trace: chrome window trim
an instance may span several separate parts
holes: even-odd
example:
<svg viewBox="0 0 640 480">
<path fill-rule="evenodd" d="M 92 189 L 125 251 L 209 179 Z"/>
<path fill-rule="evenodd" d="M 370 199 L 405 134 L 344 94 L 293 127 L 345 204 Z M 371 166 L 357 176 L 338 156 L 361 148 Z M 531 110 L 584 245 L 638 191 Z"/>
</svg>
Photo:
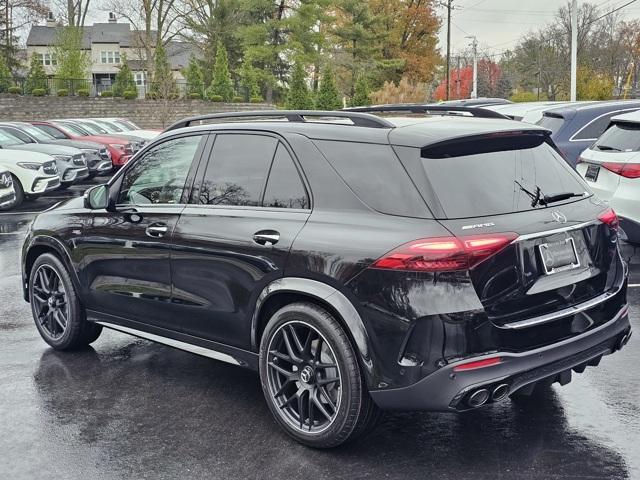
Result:
<svg viewBox="0 0 640 480">
<path fill-rule="evenodd" d="M 521 235 L 517 237 L 514 241 L 514 243 L 526 240 L 542 237 L 559 233 L 580 229 L 594 224 L 599 223 L 599 220 L 593 220 L 582 223 L 550 230 Z"/>
</svg>

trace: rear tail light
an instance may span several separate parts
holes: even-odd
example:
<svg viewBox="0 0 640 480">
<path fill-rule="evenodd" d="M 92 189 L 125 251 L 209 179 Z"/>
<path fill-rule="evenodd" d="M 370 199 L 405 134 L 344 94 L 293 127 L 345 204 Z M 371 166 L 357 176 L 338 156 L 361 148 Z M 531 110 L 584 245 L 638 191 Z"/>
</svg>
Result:
<svg viewBox="0 0 640 480">
<path fill-rule="evenodd" d="M 631 164 L 621 163 L 606 162 L 602 164 L 602 167 L 618 175 L 622 176 L 626 178 L 640 178 L 640 164 L 635 163 Z"/>
<path fill-rule="evenodd" d="M 619 220 L 617 215 L 613 209 L 609 208 L 599 215 L 598 216 L 598 220 L 607 225 L 611 227 L 612 229 L 617 230 L 619 225 Z"/>
<path fill-rule="evenodd" d="M 516 239 L 518 235 L 511 232 L 505 233 L 456 237 L 442 237 L 414 240 L 393 250 L 374 262 L 371 268 L 410 271 L 421 271 L 432 272 L 465 270 L 474 266 L 499 252 Z"/>
</svg>

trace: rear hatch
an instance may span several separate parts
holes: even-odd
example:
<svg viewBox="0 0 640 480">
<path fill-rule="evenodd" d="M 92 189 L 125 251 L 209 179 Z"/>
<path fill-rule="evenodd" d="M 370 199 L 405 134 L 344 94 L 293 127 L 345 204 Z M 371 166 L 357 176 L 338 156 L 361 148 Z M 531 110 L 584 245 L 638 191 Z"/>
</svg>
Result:
<svg viewBox="0 0 640 480">
<path fill-rule="evenodd" d="M 489 246 L 496 234 L 505 234 L 509 241 L 503 244 L 485 260 L 470 268 L 469 276 L 487 315 L 494 325 L 501 328 L 517 326 L 520 322 L 543 317 L 597 298 L 608 292 L 613 295 L 622 284 L 623 268 L 617 249 L 615 219 L 604 204 L 592 194 L 587 184 L 567 165 L 548 138 L 548 133 L 539 131 L 502 132 L 459 138 L 425 147 L 420 150 L 420 158 L 411 160 L 406 151 L 398 153 L 438 221 L 460 240 L 471 239 L 478 245 L 487 240 Z"/>
</svg>

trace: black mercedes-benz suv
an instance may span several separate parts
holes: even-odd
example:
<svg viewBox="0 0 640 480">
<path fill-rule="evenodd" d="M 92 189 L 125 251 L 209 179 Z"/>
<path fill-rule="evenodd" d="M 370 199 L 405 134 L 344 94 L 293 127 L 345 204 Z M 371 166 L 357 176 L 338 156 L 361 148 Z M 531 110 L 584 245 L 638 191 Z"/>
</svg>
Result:
<svg viewBox="0 0 640 480">
<path fill-rule="evenodd" d="M 214 114 L 180 121 L 142 150 L 106 184 L 90 188 L 83 197 L 65 201 L 35 218 L 23 247 L 23 296 L 30 302 L 37 329 L 45 341 L 59 351 L 82 347 L 98 339 L 103 326 L 258 371 L 265 398 L 279 426 L 302 443 L 316 447 L 333 447 L 369 431 L 384 409 L 464 411 L 532 392 L 555 382 L 565 384 L 576 373 L 624 346 L 631 334 L 626 296 L 628 271 L 617 246 L 617 217 L 564 161 L 543 128 L 500 118 L 476 118 L 469 107 L 456 116 L 387 117 L 358 112 L 308 112 L 290 111 Z"/>
</svg>

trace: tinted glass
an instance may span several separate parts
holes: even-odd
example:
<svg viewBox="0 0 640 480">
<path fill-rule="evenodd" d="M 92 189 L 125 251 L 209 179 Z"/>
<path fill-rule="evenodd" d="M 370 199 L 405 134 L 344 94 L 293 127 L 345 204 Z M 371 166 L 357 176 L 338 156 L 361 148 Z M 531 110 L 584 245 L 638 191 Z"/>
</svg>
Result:
<svg viewBox="0 0 640 480">
<path fill-rule="evenodd" d="M 331 141 L 314 141 L 340 176 L 361 200 L 370 207 L 380 212 L 390 214 L 415 217 L 430 217 L 429 211 L 394 152 L 389 145 Z"/>
<path fill-rule="evenodd" d="M 35 127 L 28 125 L 20 125 L 20 129 L 24 130 L 28 134 L 39 141 L 45 142 L 49 141 L 55 137 Z"/>
<path fill-rule="evenodd" d="M 544 196 L 567 192 L 582 193 L 589 189 L 549 144 L 543 143 L 533 147 L 514 150 L 491 151 L 487 148 L 482 148 L 483 141 L 473 141 L 473 147 L 485 153 L 455 156 L 453 157 L 423 158 L 430 153 L 423 151 L 422 164 L 431 187 L 443 208 L 446 217 L 451 218 L 475 217 L 525 211 L 535 208 L 546 208 L 541 205 L 532 208 L 532 197 L 525 190 L 534 195 L 538 186 Z M 553 203 L 556 205 L 577 200 L 573 198 L 562 202 Z"/>
<path fill-rule="evenodd" d="M 7 133 L 17 138 L 22 142 L 27 143 L 34 143 L 34 142 L 29 136 L 17 129 L 9 127 L 2 127 L 2 131 L 3 133 Z"/>
<path fill-rule="evenodd" d="M 78 124 L 73 126 L 77 126 L 87 131 L 92 134 L 104 134 L 108 133 L 107 131 L 102 128 L 88 122 L 82 122 Z"/>
<path fill-rule="evenodd" d="M 244 134 L 221 134 L 216 136 L 211 156 L 198 196 L 197 203 L 214 205 L 261 206 L 262 195 L 268 173 L 275 151 L 278 142 L 275 138 L 267 136 Z"/>
<path fill-rule="evenodd" d="M 62 129 L 70 132 L 74 135 L 81 136 L 86 136 L 91 134 L 86 130 L 76 125 L 72 125 L 67 123 L 63 123 L 61 124 L 60 124 Z"/>
<path fill-rule="evenodd" d="M 537 123 L 539 125 L 550 130 L 555 135 L 561 128 L 564 123 L 564 118 L 555 116 L 544 115 Z"/>
<path fill-rule="evenodd" d="M 56 128 L 46 125 L 35 125 L 35 128 L 37 128 L 49 134 L 54 138 L 59 139 L 67 139 L 67 136 Z"/>
<path fill-rule="evenodd" d="M 305 190 L 293 160 L 284 146 L 279 143 L 273 162 L 268 179 L 263 202 L 263 207 L 288 208 L 297 208 L 304 209 L 309 208 L 309 204 Z"/>
<path fill-rule="evenodd" d="M 609 126 L 611 118 L 622 113 L 622 111 L 618 110 L 606 114 L 600 117 L 593 120 L 589 123 L 580 131 L 573 137 L 577 140 L 594 140 L 598 138 L 605 130 Z"/>
<path fill-rule="evenodd" d="M 21 145 L 25 144 L 20 139 L 5 131 L 0 131 L 0 146 L 5 147 L 9 147 L 13 145 Z"/>
<path fill-rule="evenodd" d="M 615 123 L 601 135 L 592 148 L 600 151 L 611 152 L 633 152 L 640 151 L 640 124 L 630 123 Z"/>
<path fill-rule="evenodd" d="M 118 204 L 134 204 L 138 205 L 151 204 L 179 204 L 184 188 L 186 177 L 199 144 L 203 136 L 195 135 L 166 141 L 150 149 L 130 167 L 124 175 L 118 198 Z"/>
</svg>

